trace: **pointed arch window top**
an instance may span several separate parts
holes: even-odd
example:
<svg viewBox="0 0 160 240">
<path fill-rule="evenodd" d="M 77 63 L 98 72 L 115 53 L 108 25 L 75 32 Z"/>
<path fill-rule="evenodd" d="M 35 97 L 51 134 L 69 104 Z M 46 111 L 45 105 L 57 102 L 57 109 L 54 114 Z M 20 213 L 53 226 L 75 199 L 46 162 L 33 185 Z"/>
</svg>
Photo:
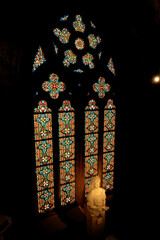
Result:
<svg viewBox="0 0 160 240">
<path fill-rule="evenodd" d="M 41 113 L 52 112 L 52 111 L 49 107 L 48 109 L 47 102 L 43 100 L 42 100 L 38 103 L 38 107 L 34 109 L 34 113 Z"/>
<path fill-rule="evenodd" d="M 88 106 L 86 106 L 85 110 L 97 110 L 98 108 L 96 105 L 95 99 L 94 101 L 93 99 L 89 101 Z"/>
<path fill-rule="evenodd" d="M 114 106 L 113 101 L 114 100 L 110 99 L 107 101 L 107 106 L 106 104 L 105 109 L 111 109 L 115 108 L 115 104 Z"/>
<path fill-rule="evenodd" d="M 74 111 L 74 109 L 71 105 L 71 102 L 68 100 L 64 100 L 62 105 L 59 109 L 59 111 Z"/>
</svg>

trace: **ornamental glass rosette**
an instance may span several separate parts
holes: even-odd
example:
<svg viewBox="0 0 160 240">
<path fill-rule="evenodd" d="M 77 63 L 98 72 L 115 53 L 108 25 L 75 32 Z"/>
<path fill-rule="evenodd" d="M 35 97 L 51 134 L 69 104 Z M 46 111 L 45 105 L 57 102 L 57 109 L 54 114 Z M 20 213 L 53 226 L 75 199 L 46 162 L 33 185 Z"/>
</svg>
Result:
<svg viewBox="0 0 160 240">
<path fill-rule="evenodd" d="M 84 17 L 78 14 L 74 16 L 66 15 L 60 18 L 59 22 L 56 23 L 53 29 L 54 45 L 54 50 L 57 57 L 61 58 L 61 62 L 67 72 L 84 73 L 89 72 L 95 70 L 97 64 L 100 60 L 102 55 L 102 39 L 98 32 L 94 23 L 90 20 L 85 19 Z M 59 50 L 61 50 L 61 54 L 58 54 Z"/>
</svg>

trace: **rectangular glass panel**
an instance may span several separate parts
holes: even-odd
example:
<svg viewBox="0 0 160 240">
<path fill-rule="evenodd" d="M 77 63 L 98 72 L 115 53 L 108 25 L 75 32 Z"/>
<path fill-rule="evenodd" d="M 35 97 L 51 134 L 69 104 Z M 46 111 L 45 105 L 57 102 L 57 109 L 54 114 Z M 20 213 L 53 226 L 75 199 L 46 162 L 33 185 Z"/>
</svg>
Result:
<svg viewBox="0 0 160 240">
<path fill-rule="evenodd" d="M 114 181 L 113 183 L 114 179 L 114 172 L 113 171 L 111 172 L 103 173 L 103 176 L 102 187 L 107 190 L 112 190 L 113 189 L 113 185 Z"/>
<path fill-rule="evenodd" d="M 71 182 L 73 183 L 68 183 L 64 185 L 61 185 L 60 188 L 61 201 L 61 205 L 64 205 L 62 206 L 69 204 L 74 203 L 75 199 L 75 182 Z"/>
<path fill-rule="evenodd" d="M 88 134 L 86 135 L 85 136 L 85 156 L 98 154 L 98 134 Z"/>
<path fill-rule="evenodd" d="M 103 156 L 103 172 L 113 171 L 114 167 L 114 152 L 107 152 L 109 153 L 104 153 Z"/>
<path fill-rule="evenodd" d="M 74 112 L 59 112 L 59 137 L 61 137 L 70 136 L 75 134 L 75 128 L 74 119 L 75 121 L 74 116 Z"/>
<path fill-rule="evenodd" d="M 114 151 L 115 145 L 115 132 L 113 131 L 111 132 L 104 132 L 103 145 L 103 152 Z"/>
<path fill-rule="evenodd" d="M 40 213 L 47 212 L 45 211 L 50 210 L 54 208 L 54 188 L 50 188 L 52 189 L 47 189 L 43 191 L 37 193 L 38 197 L 38 212 Z"/>
<path fill-rule="evenodd" d="M 75 138 L 73 137 L 67 137 L 65 138 L 59 138 L 59 147 L 60 161 L 64 161 L 74 159 L 75 157 Z"/>
<path fill-rule="evenodd" d="M 39 166 L 53 163 L 53 145 L 52 140 L 47 140 L 43 141 L 35 142 L 35 150 L 36 162 L 36 166 Z"/>
<path fill-rule="evenodd" d="M 105 108 L 104 113 L 104 131 L 108 131 L 115 130 L 115 124 L 116 110 L 114 109 L 106 110 Z"/>
<path fill-rule="evenodd" d="M 43 114 L 34 114 L 34 132 L 35 140 L 40 140 L 52 138 L 52 115 L 50 113 L 47 113 Z"/>
<path fill-rule="evenodd" d="M 60 162 L 60 182 L 61 184 L 65 184 L 70 182 L 75 181 L 75 161 L 74 160 L 70 161 Z"/>
<path fill-rule="evenodd" d="M 99 127 L 98 123 L 99 117 L 99 111 L 85 111 L 85 131 L 86 135 L 88 133 L 93 133 L 98 132 L 98 127 Z"/>
<path fill-rule="evenodd" d="M 97 174 L 98 170 L 98 155 L 94 155 L 96 156 L 90 156 L 85 158 L 85 177 L 87 178 Z"/>
<path fill-rule="evenodd" d="M 44 166 L 38 167 L 36 168 L 37 182 L 37 191 L 40 191 L 45 189 L 48 188 L 54 187 L 54 183 L 53 170 L 53 165 L 46 165 L 48 166 Z"/>
</svg>

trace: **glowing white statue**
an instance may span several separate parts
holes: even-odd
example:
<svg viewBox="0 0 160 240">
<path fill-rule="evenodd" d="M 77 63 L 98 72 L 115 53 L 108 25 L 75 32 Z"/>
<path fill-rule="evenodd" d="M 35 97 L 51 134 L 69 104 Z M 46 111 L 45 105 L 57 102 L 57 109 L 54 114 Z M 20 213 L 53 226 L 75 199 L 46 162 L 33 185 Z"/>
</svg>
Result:
<svg viewBox="0 0 160 240">
<path fill-rule="evenodd" d="M 103 234 L 104 229 L 105 225 L 105 212 L 110 208 L 106 206 L 106 198 L 105 189 L 101 188 L 100 185 L 100 180 L 99 176 L 97 176 L 92 178 L 89 187 L 89 191 L 87 195 L 87 228 L 88 232 L 91 237 L 96 238 Z"/>
</svg>

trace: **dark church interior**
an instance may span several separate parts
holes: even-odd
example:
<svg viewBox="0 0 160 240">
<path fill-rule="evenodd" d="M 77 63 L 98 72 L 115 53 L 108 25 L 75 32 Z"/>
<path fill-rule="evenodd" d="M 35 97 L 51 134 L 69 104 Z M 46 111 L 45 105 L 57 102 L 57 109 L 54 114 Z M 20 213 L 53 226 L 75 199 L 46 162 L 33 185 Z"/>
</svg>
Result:
<svg viewBox="0 0 160 240">
<path fill-rule="evenodd" d="M 41 44 L 47 53 L 49 32 L 60 18 L 65 15 L 74 16 L 78 14 L 93 20 L 96 24 L 98 33 L 103 37 L 103 51 L 106 58 L 113 56 L 116 74 L 115 78 L 109 73 L 112 92 L 106 93 L 107 98 L 114 98 L 116 105 L 116 131 L 114 185 L 113 191 L 107 195 L 107 204 L 109 208 L 105 215 L 105 227 L 102 239 L 106 240 L 143 239 L 150 231 L 153 240 L 157 229 L 156 223 L 151 229 L 151 223 L 157 213 L 158 208 L 159 188 L 158 184 L 159 180 L 158 162 L 159 158 L 159 133 L 160 73 L 160 0 L 148 0 L 144 1 L 128 1 L 126 5 L 119 1 L 106 1 L 102 3 L 92 4 L 86 8 L 85 4 L 70 7 L 66 3 L 66 7 L 59 4 L 55 7 L 40 4 L 35 10 L 24 12 L 24 7 L 21 11 L 6 8 L 2 15 L 0 41 L 0 87 L 1 109 L 1 135 L 0 182 L 0 239 L 8 240 L 27 239 L 44 240 L 57 239 L 87 239 L 86 218 L 84 211 L 84 197 L 81 193 L 83 177 L 81 175 L 82 169 L 79 170 L 79 190 L 76 201 L 68 206 L 58 207 L 42 214 L 37 213 L 34 141 L 33 110 L 37 105 L 39 97 L 46 97 L 48 103 L 53 104 L 58 108 L 62 105 L 63 93 L 56 100 L 51 98 L 48 93 L 40 91 L 44 76 L 43 71 L 38 75 L 38 71 L 32 72 L 33 62 L 36 51 Z M 100 65 L 91 73 L 83 74 L 66 72 L 58 60 L 46 66 L 38 67 L 50 73 L 56 71 L 65 76 L 67 85 L 65 96 L 69 98 L 80 111 L 93 94 L 98 104 L 102 102 L 97 93 L 90 91 L 89 83 L 85 79 L 91 79 L 92 84 L 95 76 L 103 75 L 104 70 Z M 83 157 L 81 145 L 76 153 Z M 75 120 L 81 130 L 81 118 Z M 82 143 L 83 136 L 79 135 Z M 101 124 L 99 131 L 103 131 Z M 56 180 L 56 171 L 54 175 Z"/>
</svg>

